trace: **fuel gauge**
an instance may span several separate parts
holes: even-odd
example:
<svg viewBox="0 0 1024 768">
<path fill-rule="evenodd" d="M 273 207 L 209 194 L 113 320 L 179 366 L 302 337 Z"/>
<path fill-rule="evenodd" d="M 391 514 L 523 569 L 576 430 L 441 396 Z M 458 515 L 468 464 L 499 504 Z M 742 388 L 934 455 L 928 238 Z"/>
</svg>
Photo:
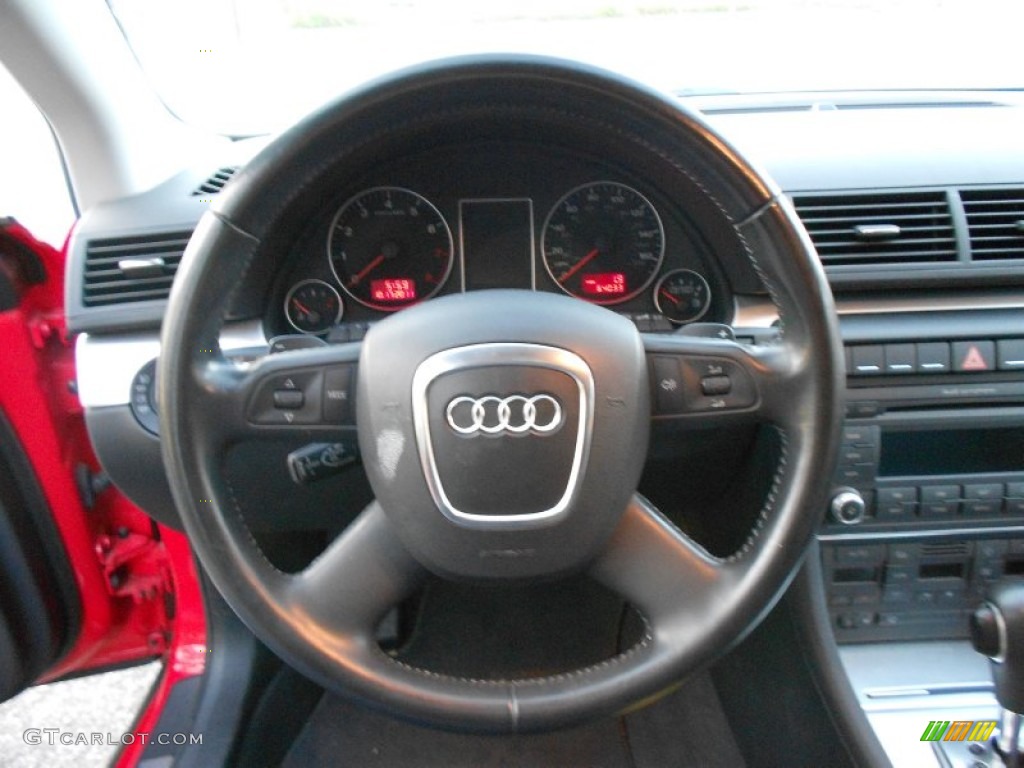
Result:
<svg viewBox="0 0 1024 768">
<path fill-rule="evenodd" d="M 660 313 L 672 322 L 679 325 L 699 320 L 707 312 L 711 301 L 711 291 L 708 283 L 702 275 L 689 269 L 677 269 L 667 273 L 656 283 L 653 296 L 656 307 Z"/>
<path fill-rule="evenodd" d="M 343 306 L 338 292 L 326 282 L 316 279 L 309 279 L 297 283 L 289 290 L 285 300 L 285 311 L 286 317 L 291 326 L 302 333 L 313 334 L 323 333 L 340 321 L 343 311 Z"/>
</svg>

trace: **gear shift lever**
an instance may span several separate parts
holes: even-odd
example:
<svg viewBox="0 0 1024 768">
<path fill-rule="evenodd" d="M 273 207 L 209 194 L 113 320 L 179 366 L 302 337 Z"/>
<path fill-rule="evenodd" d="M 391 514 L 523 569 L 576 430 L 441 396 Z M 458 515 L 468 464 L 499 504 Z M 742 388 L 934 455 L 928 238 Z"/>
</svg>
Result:
<svg viewBox="0 0 1024 768">
<path fill-rule="evenodd" d="M 1002 581 L 993 587 L 987 599 L 974 612 L 970 620 L 971 642 L 977 651 L 990 659 L 997 700 L 1003 709 L 997 746 L 1007 766 L 1015 767 L 1019 765 L 1018 741 L 1021 716 L 1024 711 L 1024 579 Z"/>
</svg>

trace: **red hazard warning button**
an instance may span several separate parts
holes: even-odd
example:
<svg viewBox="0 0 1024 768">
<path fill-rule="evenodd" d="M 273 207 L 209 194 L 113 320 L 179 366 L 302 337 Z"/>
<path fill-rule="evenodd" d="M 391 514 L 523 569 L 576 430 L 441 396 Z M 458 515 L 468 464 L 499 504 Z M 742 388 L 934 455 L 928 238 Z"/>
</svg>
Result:
<svg viewBox="0 0 1024 768">
<path fill-rule="evenodd" d="M 959 341 L 952 344 L 953 367 L 955 371 L 964 372 L 990 371 L 995 369 L 995 343 L 991 341 Z"/>
</svg>

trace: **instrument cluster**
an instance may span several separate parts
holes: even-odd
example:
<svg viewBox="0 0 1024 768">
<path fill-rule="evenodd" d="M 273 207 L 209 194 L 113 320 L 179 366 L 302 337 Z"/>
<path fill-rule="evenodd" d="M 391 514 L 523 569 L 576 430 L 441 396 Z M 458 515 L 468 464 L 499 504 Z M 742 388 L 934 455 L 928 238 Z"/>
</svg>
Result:
<svg viewBox="0 0 1024 768">
<path fill-rule="evenodd" d="M 491 288 L 556 291 L 627 314 L 645 331 L 669 331 L 694 321 L 727 321 L 732 296 L 698 228 L 669 196 L 600 167 L 572 167 L 561 184 L 543 171 L 543 158 L 531 173 L 531 163 L 505 173 L 494 167 L 483 177 L 470 166 L 460 175 L 459 162 L 444 165 L 449 179 L 438 179 L 437 168 L 425 168 L 419 173 L 397 173 L 385 183 L 369 183 L 330 204 L 298 239 L 275 288 L 278 309 L 267 318 L 273 332 L 324 336 L 341 323 L 372 321 L 438 295 Z"/>
</svg>

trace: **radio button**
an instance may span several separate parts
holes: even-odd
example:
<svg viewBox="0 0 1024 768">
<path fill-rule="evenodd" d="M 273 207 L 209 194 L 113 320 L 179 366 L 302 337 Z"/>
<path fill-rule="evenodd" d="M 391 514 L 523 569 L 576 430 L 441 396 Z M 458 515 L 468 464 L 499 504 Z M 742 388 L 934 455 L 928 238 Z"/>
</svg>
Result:
<svg viewBox="0 0 1024 768">
<path fill-rule="evenodd" d="M 925 486 L 920 489 L 921 498 L 920 509 L 921 516 L 943 516 L 954 515 L 958 511 L 960 488 L 956 485 L 938 485 L 936 486 Z"/>
<path fill-rule="evenodd" d="M 974 500 L 1001 500 L 1004 494 L 1004 486 L 1000 483 L 975 483 L 973 484 L 965 484 L 963 492 L 963 498 Z"/>
<path fill-rule="evenodd" d="M 997 362 L 999 370 L 1024 370 L 1024 339 L 1012 339 L 1010 340 L 1002 340 L 997 342 Z"/>
<path fill-rule="evenodd" d="M 888 547 L 888 556 L 891 563 L 899 565 L 911 565 L 917 562 L 919 551 L 919 545 L 915 544 L 890 544 Z"/>
<path fill-rule="evenodd" d="M 994 564 L 985 564 L 976 566 L 975 571 L 975 578 L 984 581 L 992 581 L 999 578 L 1002 570 L 1000 565 L 996 563 Z"/>
<path fill-rule="evenodd" d="M 958 502 L 937 502 L 923 503 L 919 507 L 919 512 L 922 517 L 946 517 L 956 515 L 959 506 Z"/>
<path fill-rule="evenodd" d="M 852 347 L 853 375 L 878 375 L 885 373 L 885 362 L 884 347 L 880 345 L 860 345 Z"/>
<path fill-rule="evenodd" d="M 875 614 L 862 612 L 852 612 L 837 615 L 837 623 L 840 628 L 845 629 L 851 629 L 869 627 L 873 625 L 875 620 Z"/>
<path fill-rule="evenodd" d="M 916 568 L 905 566 L 894 566 L 890 565 L 886 567 L 885 576 L 885 581 L 886 585 L 896 585 L 913 583 L 917 573 Z"/>
<path fill-rule="evenodd" d="M 876 517 L 881 520 L 894 518 L 904 519 L 911 515 L 916 505 L 918 495 L 916 487 L 895 487 L 891 488 L 882 488 L 877 491 L 877 502 Z"/>
<path fill-rule="evenodd" d="M 883 560 L 885 553 L 885 547 L 881 544 L 867 545 L 849 545 L 835 547 L 835 563 L 840 564 L 877 564 Z"/>
<path fill-rule="evenodd" d="M 885 603 L 909 603 L 912 598 L 912 593 L 909 589 L 901 587 L 886 587 L 883 594 L 882 601 Z"/>
<path fill-rule="evenodd" d="M 1006 497 L 1006 510 L 1007 514 L 1024 515 L 1024 482 L 1013 482 L 1007 484 Z"/>
<path fill-rule="evenodd" d="M 994 370 L 996 366 L 995 345 L 993 341 L 964 341 L 960 342 L 953 342 L 952 349 L 954 370 L 960 372 L 978 372 Z"/>
<path fill-rule="evenodd" d="M 844 426 L 842 437 L 842 441 L 844 445 L 868 445 L 877 446 L 880 441 L 880 428 L 877 426 Z"/>
<path fill-rule="evenodd" d="M 859 401 L 847 404 L 846 411 L 847 418 L 870 418 L 878 415 L 881 409 L 879 403 L 875 401 Z"/>
<path fill-rule="evenodd" d="M 943 502 L 958 501 L 960 497 L 960 487 L 957 485 L 935 485 L 921 487 L 921 503 Z"/>
<path fill-rule="evenodd" d="M 875 475 L 875 464 L 862 464 L 862 465 L 839 467 L 836 473 L 836 477 L 841 483 L 853 485 L 863 484 L 873 482 Z"/>
<path fill-rule="evenodd" d="M 944 342 L 929 342 L 916 344 L 918 372 L 923 373 L 946 373 L 950 371 L 950 348 L 948 343 Z"/>
<path fill-rule="evenodd" d="M 916 369 L 916 352 L 915 345 L 911 343 L 902 343 L 898 344 L 887 344 L 884 348 L 886 372 L 892 374 L 913 374 Z"/>
<path fill-rule="evenodd" d="M 989 560 L 992 559 L 997 559 L 1007 552 L 1008 548 L 1008 543 L 1004 540 L 992 540 L 988 541 L 979 541 L 976 546 L 976 553 L 979 559 Z"/>
<path fill-rule="evenodd" d="M 1002 507 L 1002 499 L 994 501 L 988 501 L 966 500 L 963 502 L 962 509 L 964 515 L 969 516 L 987 517 L 999 515 Z"/>
<path fill-rule="evenodd" d="M 940 604 L 947 605 L 954 605 L 960 603 L 964 597 L 962 589 L 950 589 L 946 588 L 938 593 L 938 599 Z"/>
<path fill-rule="evenodd" d="M 990 516 L 997 515 L 1001 512 L 1004 487 L 1001 483 L 978 483 L 964 485 L 964 498 L 963 511 L 965 515 L 980 516 Z"/>
<path fill-rule="evenodd" d="M 876 459 L 876 452 L 874 446 L 868 445 L 855 445 L 851 446 L 844 446 L 840 453 L 840 461 L 841 465 L 854 465 L 870 463 L 874 463 Z"/>
</svg>

